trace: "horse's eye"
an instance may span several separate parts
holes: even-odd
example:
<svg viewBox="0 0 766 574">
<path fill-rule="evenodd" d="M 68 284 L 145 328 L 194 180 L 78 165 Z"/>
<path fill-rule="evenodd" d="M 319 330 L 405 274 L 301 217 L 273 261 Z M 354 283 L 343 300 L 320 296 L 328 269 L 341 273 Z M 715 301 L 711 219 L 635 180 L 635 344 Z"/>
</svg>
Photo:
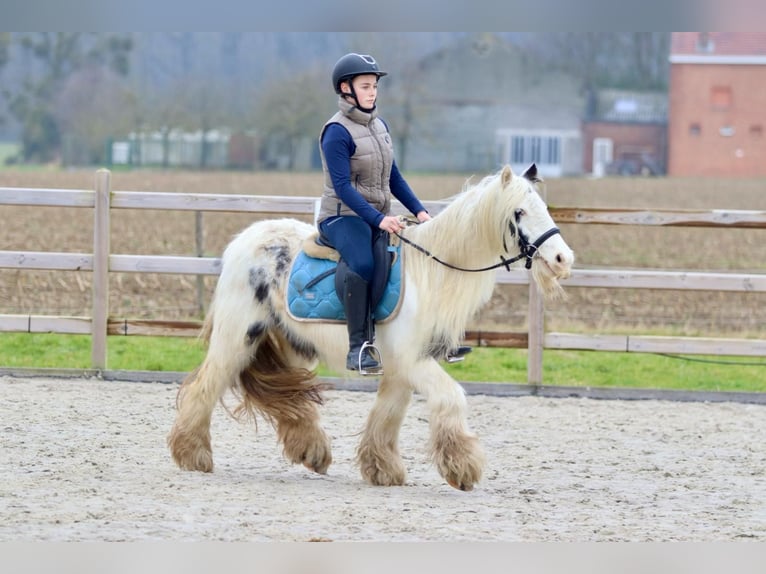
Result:
<svg viewBox="0 0 766 574">
<path fill-rule="evenodd" d="M 520 209 L 516 209 L 514 213 L 517 224 L 522 216 L 526 215 L 526 213 L 523 209 L 519 208 Z"/>
</svg>

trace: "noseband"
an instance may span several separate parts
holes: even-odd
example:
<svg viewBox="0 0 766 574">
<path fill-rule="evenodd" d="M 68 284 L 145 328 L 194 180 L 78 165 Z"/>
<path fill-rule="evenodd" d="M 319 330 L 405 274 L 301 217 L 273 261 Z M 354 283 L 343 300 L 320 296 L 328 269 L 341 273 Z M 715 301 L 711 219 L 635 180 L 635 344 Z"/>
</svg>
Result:
<svg viewBox="0 0 766 574">
<path fill-rule="evenodd" d="M 527 269 L 531 269 L 533 257 L 546 240 L 557 234 L 561 234 L 559 228 L 553 227 L 545 232 L 536 239 L 533 243 L 529 243 L 528 239 L 524 234 L 520 233 L 518 243 L 520 250 L 520 255 L 508 261 L 510 263 L 526 257 L 525 268 Z M 513 224 L 509 224 L 512 237 L 515 233 Z"/>
<path fill-rule="evenodd" d="M 561 234 L 559 228 L 553 227 L 542 234 L 531 244 L 523 233 L 518 232 L 518 244 L 520 251 L 519 255 L 507 260 L 502 254 L 500 257 L 501 261 L 494 265 L 482 268 L 473 269 L 456 266 L 442 260 L 432 254 L 427 250 L 411 241 L 399 233 L 395 233 L 400 240 L 409 245 L 441 264 L 451 269 L 466 272 L 482 272 L 498 268 L 504 266 L 509 272 L 511 264 L 522 259 L 526 259 L 525 264 L 525 269 L 531 269 L 533 259 L 538 250 L 548 239 L 557 234 Z M 509 230 L 512 237 L 516 236 L 516 228 L 512 222 L 509 222 Z M 507 253 L 507 248 L 504 236 L 503 241 L 504 248 Z"/>
</svg>

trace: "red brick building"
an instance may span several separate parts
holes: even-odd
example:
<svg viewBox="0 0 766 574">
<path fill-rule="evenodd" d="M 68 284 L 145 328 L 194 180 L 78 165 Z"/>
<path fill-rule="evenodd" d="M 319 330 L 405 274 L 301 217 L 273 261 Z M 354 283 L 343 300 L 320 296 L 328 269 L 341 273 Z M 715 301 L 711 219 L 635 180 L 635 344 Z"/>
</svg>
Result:
<svg viewBox="0 0 766 574">
<path fill-rule="evenodd" d="M 669 176 L 730 176 L 751 177 L 766 176 L 766 44 L 766 33 L 735 32 L 673 32 L 671 41 L 668 134 L 668 158 L 667 171 Z"/>
<path fill-rule="evenodd" d="M 598 176 L 609 174 L 616 175 L 659 175 L 665 173 L 667 120 L 667 93 L 643 92 L 609 89 L 592 93 L 589 98 L 582 127 L 583 149 L 583 171 Z"/>
</svg>

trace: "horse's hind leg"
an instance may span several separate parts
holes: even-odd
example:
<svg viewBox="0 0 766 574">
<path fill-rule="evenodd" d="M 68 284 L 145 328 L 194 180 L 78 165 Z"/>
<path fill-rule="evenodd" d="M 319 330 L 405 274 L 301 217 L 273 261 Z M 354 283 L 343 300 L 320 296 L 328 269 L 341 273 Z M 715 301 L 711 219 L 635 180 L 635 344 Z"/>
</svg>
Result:
<svg viewBox="0 0 766 574">
<path fill-rule="evenodd" d="M 227 334 L 213 329 L 207 354 L 201 366 L 189 375 L 179 390 L 177 401 L 178 412 L 173 426 L 168 436 L 167 441 L 173 458 L 179 467 L 186 470 L 213 472 L 213 462 L 210 435 L 210 425 L 212 413 L 216 404 L 227 390 L 238 381 L 239 373 L 249 362 L 251 348 L 246 344 L 244 335 L 235 336 L 236 330 L 229 330 Z"/>
<path fill-rule="evenodd" d="M 381 486 L 392 486 L 405 484 L 406 471 L 399 452 L 398 444 L 401 425 L 412 395 L 412 391 L 407 381 L 393 376 L 387 373 L 381 378 L 375 403 L 369 415 L 364 433 L 357 451 L 357 460 L 363 478 L 371 484 Z"/>
<path fill-rule="evenodd" d="M 318 406 L 322 403 L 323 386 L 317 381 L 312 369 L 313 361 L 291 347 L 283 337 L 276 332 L 259 347 L 253 363 L 259 365 L 272 365 L 270 370 L 247 370 L 242 373 L 242 382 L 246 400 L 252 403 L 254 409 L 260 412 L 272 422 L 276 430 L 278 441 L 282 444 L 285 457 L 293 463 L 299 463 L 320 474 L 325 474 L 332 460 L 330 439 L 321 426 Z"/>
<path fill-rule="evenodd" d="M 329 438 L 319 423 L 320 419 L 317 404 L 308 403 L 303 408 L 304 416 L 297 418 L 290 418 L 284 417 L 277 420 L 276 428 L 278 440 L 282 443 L 285 457 L 293 463 L 302 464 L 308 469 L 321 474 L 326 474 L 328 468 L 332 462 L 331 445 Z"/>
<path fill-rule="evenodd" d="M 481 478 L 485 462 L 485 458 L 477 437 L 469 431 L 466 418 L 467 405 L 463 389 L 431 358 L 418 363 L 417 368 L 413 370 L 418 374 L 417 380 L 413 379 L 414 388 L 426 397 L 430 413 L 430 445 L 431 455 L 439 473 L 451 486 L 460 490 L 472 490 L 474 486 Z"/>
</svg>

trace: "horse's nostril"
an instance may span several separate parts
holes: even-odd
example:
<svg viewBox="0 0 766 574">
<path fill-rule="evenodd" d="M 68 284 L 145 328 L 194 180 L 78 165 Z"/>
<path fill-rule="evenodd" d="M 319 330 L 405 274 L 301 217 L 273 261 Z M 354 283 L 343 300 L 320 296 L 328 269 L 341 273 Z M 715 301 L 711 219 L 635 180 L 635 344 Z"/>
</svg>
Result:
<svg viewBox="0 0 766 574">
<path fill-rule="evenodd" d="M 557 254 L 556 259 L 556 260 L 558 263 L 562 263 L 563 262 L 563 258 L 561 254 Z"/>
</svg>

